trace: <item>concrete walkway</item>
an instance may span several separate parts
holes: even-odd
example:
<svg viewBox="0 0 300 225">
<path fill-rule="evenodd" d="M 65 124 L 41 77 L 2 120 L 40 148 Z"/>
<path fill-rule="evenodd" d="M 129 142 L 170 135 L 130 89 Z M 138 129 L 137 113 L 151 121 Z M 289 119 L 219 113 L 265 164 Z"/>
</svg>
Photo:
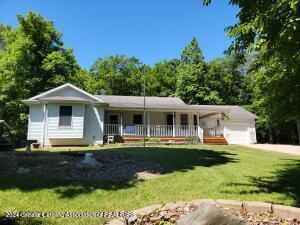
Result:
<svg viewBox="0 0 300 225">
<path fill-rule="evenodd" d="M 294 145 L 290 145 L 272 144 L 247 144 L 249 145 L 244 145 L 244 146 L 253 148 L 260 149 L 268 151 L 272 151 L 277 152 L 289 154 L 300 155 L 300 146 Z"/>
</svg>

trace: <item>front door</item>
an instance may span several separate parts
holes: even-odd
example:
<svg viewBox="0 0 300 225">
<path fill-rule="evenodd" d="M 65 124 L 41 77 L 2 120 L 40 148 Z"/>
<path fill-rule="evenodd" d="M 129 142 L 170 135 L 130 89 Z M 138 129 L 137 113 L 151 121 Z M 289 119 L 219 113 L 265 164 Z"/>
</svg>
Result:
<svg viewBox="0 0 300 225">
<path fill-rule="evenodd" d="M 173 114 L 169 114 L 171 113 L 167 114 L 167 125 L 168 125 L 167 129 L 168 135 L 173 135 L 173 121 L 174 123 L 173 118 Z"/>
</svg>

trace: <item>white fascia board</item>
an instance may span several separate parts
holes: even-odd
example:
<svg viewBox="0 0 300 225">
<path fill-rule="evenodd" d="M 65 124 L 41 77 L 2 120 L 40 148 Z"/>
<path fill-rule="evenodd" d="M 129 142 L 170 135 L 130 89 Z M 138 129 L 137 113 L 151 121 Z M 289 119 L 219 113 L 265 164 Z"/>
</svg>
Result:
<svg viewBox="0 0 300 225">
<path fill-rule="evenodd" d="M 59 90 L 65 88 L 65 87 L 69 87 L 73 89 L 86 95 L 96 101 L 99 102 L 103 103 L 103 101 L 99 99 L 87 92 L 71 84 L 67 83 L 65 84 L 60 86 L 47 91 L 40 94 L 32 97 L 27 100 L 35 100 L 42 97 Z"/>
<path fill-rule="evenodd" d="M 27 105 L 40 104 L 40 101 L 36 100 L 32 100 L 28 99 L 29 100 L 23 100 L 21 101 Z"/>
</svg>

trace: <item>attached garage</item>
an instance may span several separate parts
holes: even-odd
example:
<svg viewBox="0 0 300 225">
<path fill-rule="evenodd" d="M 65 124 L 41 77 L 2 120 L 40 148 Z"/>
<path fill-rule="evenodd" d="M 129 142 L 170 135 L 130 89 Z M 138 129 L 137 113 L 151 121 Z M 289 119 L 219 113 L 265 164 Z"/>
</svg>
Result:
<svg viewBox="0 0 300 225">
<path fill-rule="evenodd" d="M 248 123 L 228 123 L 227 125 L 226 123 L 227 131 L 227 140 L 229 143 L 230 144 L 246 144 L 250 143 L 249 137 L 249 133 L 248 128 L 249 127 Z"/>
</svg>

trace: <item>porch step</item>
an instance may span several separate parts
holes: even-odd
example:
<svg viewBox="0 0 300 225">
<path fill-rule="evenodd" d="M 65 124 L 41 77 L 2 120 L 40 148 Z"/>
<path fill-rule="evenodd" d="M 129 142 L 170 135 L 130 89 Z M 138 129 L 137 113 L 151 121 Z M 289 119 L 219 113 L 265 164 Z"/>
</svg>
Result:
<svg viewBox="0 0 300 225">
<path fill-rule="evenodd" d="M 203 138 L 203 142 L 204 144 L 219 145 L 228 145 L 228 143 L 226 139 L 222 136 L 212 137 L 208 136 L 204 136 Z"/>
</svg>

